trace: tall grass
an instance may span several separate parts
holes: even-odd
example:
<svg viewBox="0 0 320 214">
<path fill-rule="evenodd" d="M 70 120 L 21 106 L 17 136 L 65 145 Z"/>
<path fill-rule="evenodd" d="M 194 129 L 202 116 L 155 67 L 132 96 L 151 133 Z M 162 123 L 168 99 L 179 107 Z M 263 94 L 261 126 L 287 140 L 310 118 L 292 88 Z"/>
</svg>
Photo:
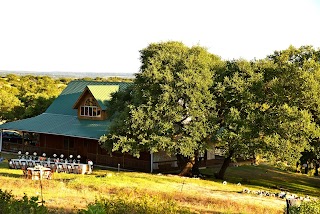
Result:
<svg viewBox="0 0 320 214">
<path fill-rule="evenodd" d="M 84 214 L 99 213 L 106 213 L 110 214 L 125 213 L 153 214 L 174 213 L 179 213 L 183 214 L 193 213 L 189 209 L 178 206 L 174 200 L 166 198 L 162 198 L 157 196 L 151 196 L 147 195 L 139 197 L 135 197 L 135 195 L 121 195 L 117 196 L 112 196 L 108 198 L 103 198 L 95 201 L 95 203 L 89 204 L 88 208 L 79 212 Z"/>
</svg>

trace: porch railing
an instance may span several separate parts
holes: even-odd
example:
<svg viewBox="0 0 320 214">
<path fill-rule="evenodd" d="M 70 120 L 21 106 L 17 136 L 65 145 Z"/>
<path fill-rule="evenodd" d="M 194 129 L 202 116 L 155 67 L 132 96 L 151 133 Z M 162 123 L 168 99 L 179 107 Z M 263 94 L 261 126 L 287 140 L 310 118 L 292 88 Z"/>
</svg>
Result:
<svg viewBox="0 0 320 214">
<path fill-rule="evenodd" d="M 87 153 L 87 158 L 93 161 L 97 165 L 107 166 L 111 167 L 118 168 L 118 163 L 120 168 L 124 169 L 128 169 L 147 172 L 150 172 L 150 161 L 141 160 L 132 158 L 129 158 L 125 156 L 117 156 L 103 155 L 91 153 Z M 43 148 L 36 146 L 30 145 L 18 144 L 8 143 L 4 142 L 2 150 L 7 152 L 18 153 L 20 150 L 23 155 L 28 151 L 30 156 L 35 152 L 41 156 L 45 152 L 47 157 L 52 157 L 54 153 L 59 156 L 63 153 L 65 158 L 68 158 L 70 154 L 74 155 L 78 155 L 76 150 L 53 149 L 54 148 Z M 82 162 L 88 161 L 84 159 L 80 161 Z"/>
<path fill-rule="evenodd" d="M 151 162 L 150 161 L 142 160 L 131 158 L 124 156 L 119 157 L 115 156 L 105 155 L 99 155 L 91 153 L 87 153 L 88 159 L 94 160 L 97 165 L 99 165 L 108 166 L 116 168 L 118 168 L 118 163 L 120 168 L 125 169 L 137 170 L 139 171 L 150 172 L 150 166 Z"/>
<path fill-rule="evenodd" d="M 28 151 L 31 156 L 35 151 L 40 157 L 42 153 L 46 153 L 47 158 L 48 157 L 52 157 L 53 154 L 58 154 L 56 155 L 60 156 L 60 154 L 64 154 L 64 157 L 68 157 L 70 154 L 75 155 L 77 155 L 77 151 L 73 150 L 73 151 L 61 149 L 45 148 L 40 147 L 31 145 L 16 144 L 4 142 L 3 145 L 2 150 L 5 151 L 14 153 L 18 153 L 20 150 L 22 154 L 24 154 Z"/>
</svg>

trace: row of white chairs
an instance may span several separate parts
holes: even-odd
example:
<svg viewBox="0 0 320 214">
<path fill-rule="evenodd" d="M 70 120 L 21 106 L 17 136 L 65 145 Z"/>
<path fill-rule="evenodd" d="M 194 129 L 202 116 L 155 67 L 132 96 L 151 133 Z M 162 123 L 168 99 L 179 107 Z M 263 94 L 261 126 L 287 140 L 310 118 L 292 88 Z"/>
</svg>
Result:
<svg viewBox="0 0 320 214">
<path fill-rule="evenodd" d="M 58 163 L 43 161 L 32 161 L 14 160 L 10 160 L 9 163 L 9 168 L 16 169 L 25 169 L 29 167 L 41 166 L 49 168 L 53 171 L 51 172 L 56 172 L 61 173 L 59 172 L 71 173 L 82 174 L 82 170 L 83 170 L 80 164 L 66 163 L 56 162 Z"/>
</svg>

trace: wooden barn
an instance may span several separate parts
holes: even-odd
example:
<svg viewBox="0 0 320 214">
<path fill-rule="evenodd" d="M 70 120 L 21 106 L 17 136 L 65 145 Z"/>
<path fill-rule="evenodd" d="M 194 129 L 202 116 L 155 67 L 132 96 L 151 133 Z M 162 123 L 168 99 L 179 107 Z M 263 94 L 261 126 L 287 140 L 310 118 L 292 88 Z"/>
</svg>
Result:
<svg viewBox="0 0 320 214">
<path fill-rule="evenodd" d="M 7 123 L 0 125 L 0 150 L 12 152 L 17 152 L 33 154 L 35 152 L 39 155 L 45 153 L 47 157 L 51 157 L 55 154 L 59 157 L 62 153 L 64 157 L 69 157 L 71 154 L 74 158 L 80 156 L 83 163 L 89 159 L 97 165 L 122 168 L 141 171 L 150 172 L 166 169 L 172 169 L 177 167 L 176 159 L 163 153 L 151 154 L 147 152 L 141 154 L 139 159 L 135 158 L 128 154 L 114 153 L 111 155 L 105 150 L 101 148 L 98 141 L 100 137 L 108 132 L 108 128 L 111 122 L 107 114 L 108 102 L 111 98 L 111 94 L 119 90 L 123 90 L 131 84 L 129 83 L 86 81 L 72 81 L 68 85 L 44 113 L 34 117 L 22 120 Z M 22 134 L 22 141 L 13 143 L 6 141 L 1 135 L 6 130 L 14 130 Z M 214 157 L 207 156 L 207 158 L 214 162 Z"/>
</svg>

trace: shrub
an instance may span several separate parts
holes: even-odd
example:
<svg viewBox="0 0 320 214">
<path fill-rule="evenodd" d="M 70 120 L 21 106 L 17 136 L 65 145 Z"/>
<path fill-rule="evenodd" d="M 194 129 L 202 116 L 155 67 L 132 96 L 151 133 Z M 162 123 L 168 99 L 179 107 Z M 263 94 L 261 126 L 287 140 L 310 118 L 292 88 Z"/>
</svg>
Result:
<svg viewBox="0 0 320 214">
<path fill-rule="evenodd" d="M 317 201 L 302 202 L 300 206 L 294 206 L 290 207 L 289 212 L 289 214 L 320 214 L 320 202 L 319 200 Z"/>
<path fill-rule="evenodd" d="M 314 169 L 309 169 L 308 172 L 308 176 L 314 176 L 316 171 L 316 169 L 312 168 Z"/>
<path fill-rule="evenodd" d="M 29 199 L 26 195 L 21 199 L 15 199 L 11 192 L 4 191 L 4 193 L 0 188 L 0 213 L 11 214 L 21 214 L 19 213 L 28 214 L 47 214 L 48 212 L 47 208 L 45 206 L 41 205 L 39 207 L 38 201 L 38 197 L 32 197 Z"/>
</svg>

